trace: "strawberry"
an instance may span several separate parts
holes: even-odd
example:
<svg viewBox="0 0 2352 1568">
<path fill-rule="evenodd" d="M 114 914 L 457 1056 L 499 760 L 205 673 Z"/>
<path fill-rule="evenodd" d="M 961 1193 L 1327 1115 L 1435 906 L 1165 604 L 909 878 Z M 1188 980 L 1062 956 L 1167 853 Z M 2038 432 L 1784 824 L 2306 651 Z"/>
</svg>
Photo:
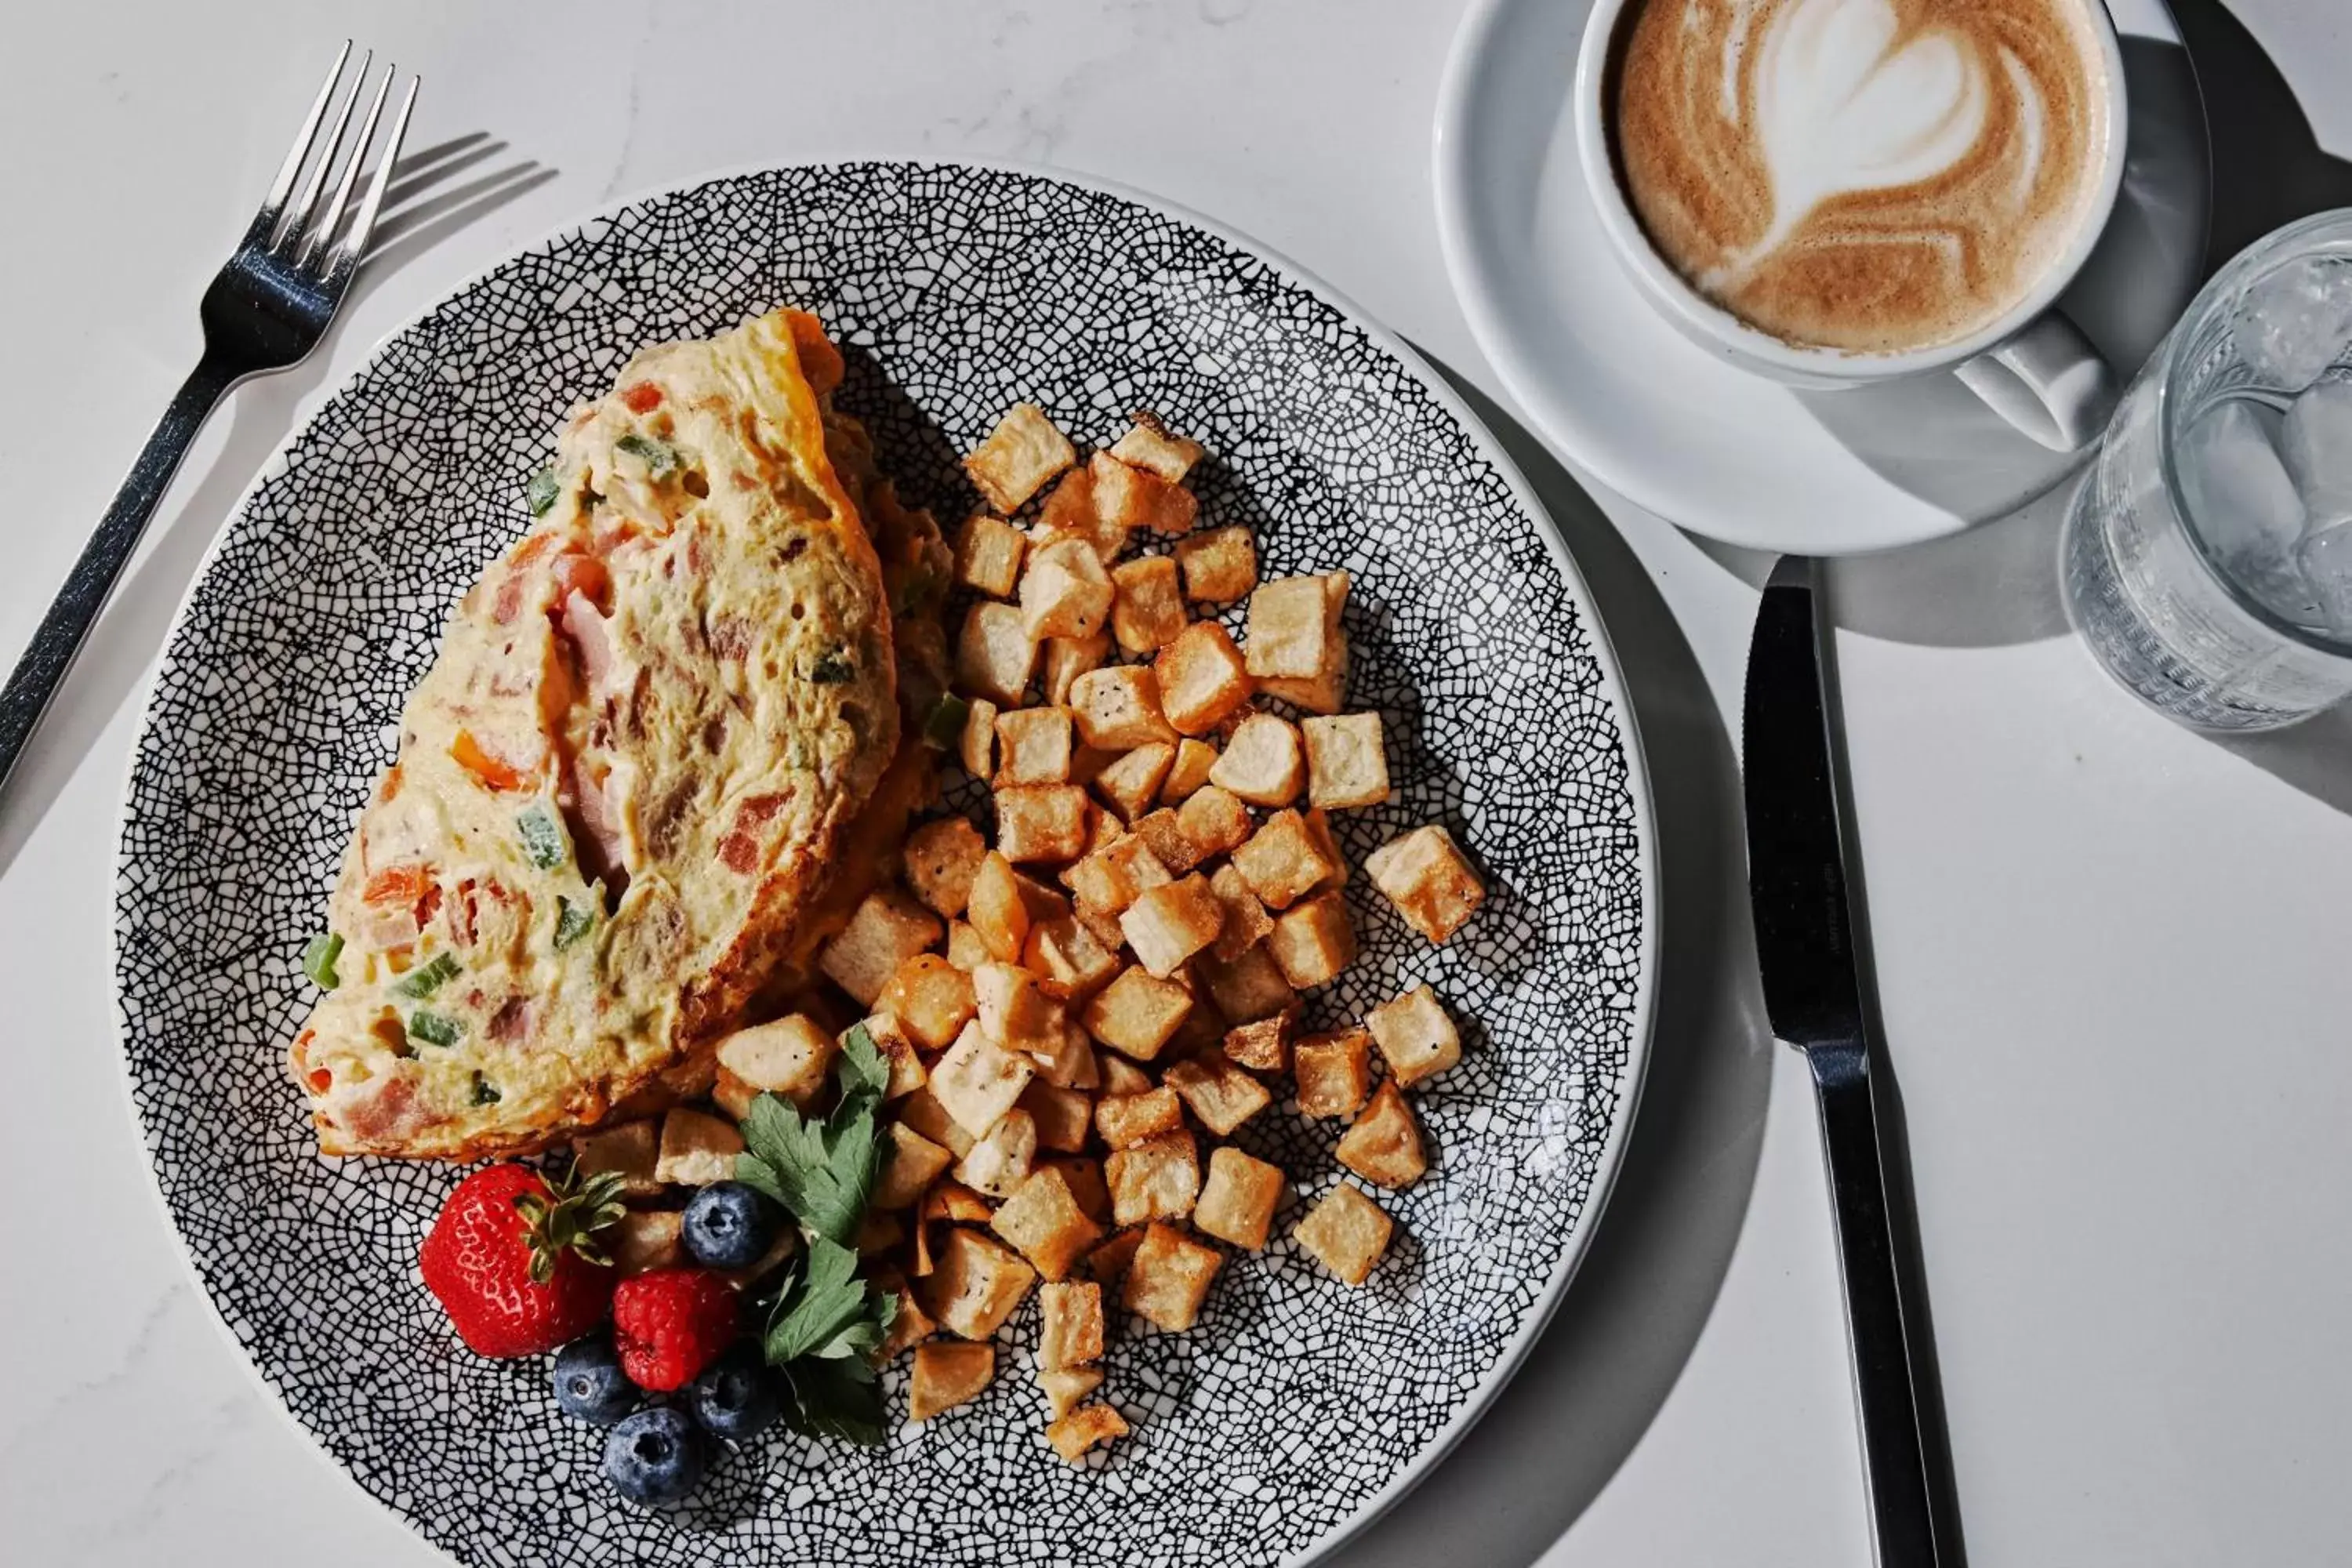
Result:
<svg viewBox="0 0 2352 1568">
<path fill-rule="evenodd" d="M 424 1282 L 442 1304 L 459 1335 L 473 1351 L 488 1357 L 520 1357 L 551 1351 L 582 1335 L 602 1318 L 612 1299 L 615 1273 L 594 1234 L 622 1215 L 618 1174 L 600 1172 L 582 1183 L 551 1179 L 526 1165 L 501 1163 L 469 1175 L 452 1192 L 421 1248 L 419 1261 Z"/>
<path fill-rule="evenodd" d="M 675 1391 L 695 1379 L 731 1344 L 737 1333 L 738 1321 L 736 1293 L 719 1275 L 694 1268 L 651 1271 L 622 1282 L 613 1299 L 614 1338 L 625 1373 L 641 1388 L 657 1392 Z"/>
</svg>

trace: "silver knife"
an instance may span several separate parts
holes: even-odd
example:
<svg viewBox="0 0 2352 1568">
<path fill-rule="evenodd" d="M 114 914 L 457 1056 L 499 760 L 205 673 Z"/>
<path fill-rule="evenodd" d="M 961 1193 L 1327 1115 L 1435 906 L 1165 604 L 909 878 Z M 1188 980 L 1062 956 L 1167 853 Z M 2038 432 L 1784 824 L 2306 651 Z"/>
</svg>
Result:
<svg viewBox="0 0 2352 1568">
<path fill-rule="evenodd" d="M 1956 1519 L 1943 1469 L 1930 1467 L 1920 1396 L 1932 1358 L 1922 1311 L 1907 1310 L 1894 1227 L 1912 1222 L 1890 1209 L 1873 1086 L 1873 1063 L 1884 1057 L 1866 1016 L 1844 863 L 1843 812 L 1822 669 L 1822 647 L 1811 562 L 1791 556 L 1778 563 L 1764 591 L 1750 650 L 1743 713 L 1743 769 L 1751 902 L 1767 1011 L 1776 1037 L 1804 1053 L 1815 1085 L 1836 1227 L 1875 1559 L 1887 1568 L 1958 1568 Z"/>
</svg>

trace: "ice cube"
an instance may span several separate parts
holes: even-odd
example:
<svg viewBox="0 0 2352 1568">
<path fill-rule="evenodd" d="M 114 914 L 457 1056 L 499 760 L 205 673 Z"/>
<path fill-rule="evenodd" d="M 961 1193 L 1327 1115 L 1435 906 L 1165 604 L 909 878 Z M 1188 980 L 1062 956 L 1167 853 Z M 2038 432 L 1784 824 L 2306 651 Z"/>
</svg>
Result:
<svg viewBox="0 0 2352 1568">
<path fill-rule="evenodd" d="M 2339 637 L 2352 639 L 2352 522 L 2339 522 L 2315 531 L 2302 542 L 2296 552 L 2296 560 L 2324 629 Z"/>
<path fill-rule="evenodd" d="M 2242 295 L 2233 321 L 2233 336 L 2239 351 L 2262 381 L 2278 392 L 2293 394 L 2311 385 L 2352 342 L 2352 258 L 2322 254 L 2292 260 L 2257 279 Z"/>
<path fill-rule="evenodd" d="M 2263 405 L 2234 399 L 2221 403 L 2199 417 L 2181 437 L 2176 450 L 2176 468 L 2195 527 L 2217 556 L 2232 563 L 2246 556 L 2285 562 L 2304 530 L 2305 509 L 2275 445 L 2280 416 Z"/>
<path fill-rule="evenodd" d="M 2307 526 L 2315 531 L 2352 518 L 2352 380 L 2331 376 L 2308 388 L 2293 400 L 2281 427 L 2278 449 L 2305 511 Z"/>
</svg>

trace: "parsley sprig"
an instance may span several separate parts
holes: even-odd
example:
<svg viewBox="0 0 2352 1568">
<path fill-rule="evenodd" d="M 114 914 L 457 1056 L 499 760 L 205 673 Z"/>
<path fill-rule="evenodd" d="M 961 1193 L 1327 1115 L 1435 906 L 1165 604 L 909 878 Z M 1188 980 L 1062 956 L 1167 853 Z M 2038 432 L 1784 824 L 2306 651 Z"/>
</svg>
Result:
<svg viewBox="0 0 2352 1568">
<path fill-rule="evenodd" d="M 746 1149 L 738 1158 L 736 1176 L 782 1205 L 799 1223 L 808 1242 L 802 1258 L 781 1285 L 765 1335 L 766 1358 L 782 1371 L 793 1393 L 793 1423 L 803 1432 L 871 1445 L 883 1439 L 882 1399 L 869 1355 L 885 1339 L 898 1313 L 898 1299 L 858 1278 L 856 1237 L 882 1163 L 879 1112 L 889 1068 L 862 1024 L 850 1030 L 834 1069 L 838 1096 L 834 1110 L 821 1121 L 805 1118 L 789 1102 L 766 1093 L 756 1098 L 741 1125 Z"/>
</svg>

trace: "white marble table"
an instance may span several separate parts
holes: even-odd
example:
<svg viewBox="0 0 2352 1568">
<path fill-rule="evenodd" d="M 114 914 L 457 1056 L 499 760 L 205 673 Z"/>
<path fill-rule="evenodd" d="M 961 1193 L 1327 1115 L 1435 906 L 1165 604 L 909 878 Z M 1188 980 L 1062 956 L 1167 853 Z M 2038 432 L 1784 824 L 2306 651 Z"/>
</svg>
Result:
<svg viewBox="0 0 2352 1568">
<path fill-rule="evenodd" d="M 457 195 L 394 242 L 317 362 L 241 392 L 196 453 L 0 816 L 0 978 L 10 1090 L 0 1106 L 0 1532 L 9 1562 L 109 1564 L 436 1561 L 275 1413 L 199 1305 L 150 1189 L 116 1068 L 107 938 L 117 795 L 150 661 L 200 555 L 259 461 L 383 332 L 480 266 L 604 199 L 734 163 L 862 153 L 982 154 L 1104 174 L 1213 214 L 1318 270 L 1478 389 L 1494 387 L 1447 289 L 1431 220 L 1428 135 L 1438 73 L 1458 8 L 1432 0 L 1197 0 L 1197 4 L 747 5 L 146 3 L 14 16 L 1 110 L 5 356 L 0 647 L 11 658 L 196 346 L 194 298 L 259 193 L 331 48 L 353 33 L 426 75 L 412 148 L 487 132 Z M 2048 508 L 1950 542 L 1839 569 L 1840 651 L 1882 992 L 1905 1092 L 1968 1544 L 1979 1565 L 2343 1562 L 2342 1489 L 2352 1455 L 2352 1041 L 2345 892 L 2352 881 L 2352 721 L 2227 747 L 2177 730 L 2119 696 L 2066 635 L 2052 592 Z M 1434 1479 L 1342 1559 L 1349 1564 L 1862 1563 L 1868 1556 L 1823 1188 L 1801 1065 L 1764 1039 L 1739 883 L 1733 736 L 1758 559 L 1711 548 L 1580 482 L 1514 435 L 1585 568 L 1633 681 L 1666 828 L 1666 998 L 1643 1121 L 1591 1259 L 1528 1368 Z M 2352 147 L 2352 17 L 2336 0 L 2235 0 L 2326 142 Z"/>
</svg>

